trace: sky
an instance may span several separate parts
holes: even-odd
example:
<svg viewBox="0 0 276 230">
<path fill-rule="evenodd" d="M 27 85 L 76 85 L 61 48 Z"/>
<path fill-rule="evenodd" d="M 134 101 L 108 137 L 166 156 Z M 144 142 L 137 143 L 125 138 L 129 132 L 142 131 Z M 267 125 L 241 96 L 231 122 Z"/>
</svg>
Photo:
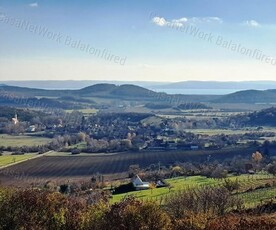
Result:
<svg viewBox="0 0 276 230">
<path fill-rule="evenodd" d="M 246 0 L 144 0 L 135 1 L 131 0 L 81 0 L 77 1 L 53 0 L 28 1 L 24 0 L 0 0 L 0 80 L 111 80 L 134 81 L 157 81 L 172 82 L 193 80 L 210 81 L 276 80 L 276 13 L 276 1 Z"/>
</svg>

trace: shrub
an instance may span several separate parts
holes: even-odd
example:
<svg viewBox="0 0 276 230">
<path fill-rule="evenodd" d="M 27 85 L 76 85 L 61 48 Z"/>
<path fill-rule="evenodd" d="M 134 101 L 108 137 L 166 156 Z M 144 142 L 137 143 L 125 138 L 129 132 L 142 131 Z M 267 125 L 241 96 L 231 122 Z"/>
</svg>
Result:
<svg viewBox="0 0 276 230">
<path fill-rule="evenodd" d="M 276 161 L 268 165 L 267 169 L 268 173 L 273 174 L 275 177 L 276 175 Z"/>
<path fill-rule="evenodd" d="M 232 191 L 237 190 L 240 188 L 240 184 L 237 178 L 235 181 L 228 179 L 224 179 L 223 186 L 224 187 L 230 192 L 234 192 Z"/>
<path fill-rule="evenodd" d="M 206 187 L 202 189 L 190 189 L 176 193 L 169 197 L 166 202 L 166 208 L 169 214 L 174 217 L 180 219 L 188 216 L 192 214 L 201 214 L 199 213 L 207 214 L 211 216 L 223 215 L 228 211 L 234 209 L 241 209 L 242 205 L 242 201 L 238 198 L 231 196 L 231 194 L 226 188 L 222 187 L 214 188 L 210 187 Z"/>
<path fill-rule="evenodd" d="M 66 197 L 62 194 L 38 190 L 20 190 L 15 192 L 1 202 L 0 209 L 0 223 L 1 229 L 79 229 L 80 225 L 82 222 L 81 214 L 85 209 L 85 205 L 72 198 Z"/>
<path fill-rule="evenodd" d="M 221 166 L 217 166 L 219 167 L 216 167 L 214 171 L 211 173 L 210 177 L 218 179 L 226 178 L 227 176 L 227 172 L 228 174 L 227 170 L 223 169 Z"/>
<path fill-rule="evenodd" d="M 81 150 L 76 148 L 74 149 L 72 149 L 71 152 L 73 155 L 80 154 L 81 152 Z"/>
<path fill-rule="evenodd" d="M 99 202 L 98 204 L 89 206 L 83 217 L 85 221 L 82 227 L 86 230 L 95 229 L 99 230 L 104 229 L 104 218 L 107 212 L 108 213 L 110 211 L 110 207 L 108 206 L 106 202 Z"/>
<path fill-rule="evenodd" d="M 67 184 L 62 184 L 61 186 L 60 184 L 59 192 L 64 194 L 69 193 L 70 189 L 70 186 Z"/>
<path fill-rule="evenodd" d="M 231 214 L 222 217 L 211 220 L 207 225 L 206 230 L 219 230 L 223 229 L 225 230 L 244 229 L 257 230 L 261 229 L 266 230 L 276 229 L 276 223 L 275 216 L 265 216 L 267 215 L 261 216 L 256 216 L 242 215 L 240 216 Z"/>
<path fill-rule="evenodd" d="M 22 152 L 15 152 L 11 153 L 11 155 L 24 155 L 24 153 Z"/>
<path fill-rule="evenodd" d="M 153 230 L 167 230 L 171 229 L 170 219 L 168 215 L 156 204 L 152 202 L 143 202 L 136 199 L 132 197 L 128 197 L 122 201 L 111 206 L 110 210 L 105 214 L 103 221 L 103 229 L 118 230 L 129 230 L 133 229 L 134 230 L 138 229 Z"/>
</svg>

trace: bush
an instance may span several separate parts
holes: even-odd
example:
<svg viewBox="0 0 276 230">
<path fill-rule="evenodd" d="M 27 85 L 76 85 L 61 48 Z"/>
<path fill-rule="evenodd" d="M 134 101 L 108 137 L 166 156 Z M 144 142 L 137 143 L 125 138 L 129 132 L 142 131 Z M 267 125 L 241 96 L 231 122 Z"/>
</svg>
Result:
<svg viewBox="0 0 276 230">
<path fill-rule="evenodd" d="M 216 167 L 215 170 L 211 173 L 210 177 L 218 179 L 226 178 L 228 173 L 227 170 L 226 170 L 219 166 L 220 167 Z"/>
<path fill-rule="evenodd" d="M 272 201 L 256 208 L 240 212 L 240 201 L 230 195 L 230 193 L 225 187 L 215 188 L 192 189 L 183 191 L 168 198 L 165 203 L 165 209 L 153 202 L 145 202 L 138 200 L 133 197 L 128 197 L 120 202 L 110 205 L 106 199 L 93 199 L 92 204 L 85 196 L 77 197 L 44 190 L 33 189 L 23 190 L 14 190 L 0 187 L 0 229 L 20 229 L 24 230 L 31 229 L 88 230 L 92 229 L 99 230 L 126 230 L 130 229 L 153 230 L 170 230 L 174 229 L 179 230 L 198 230 L 202 229 L 209 230 L 223 229 L 227 230 L 240 229 L 276 229 L 276 224 L 275 215 L 276 205 Z M 239 214 L 225 213 L 236 208 L 239 208 Z"/>
<path fill-rule="evenodd" d="M 240 216 L 231 214 L 232 215 L 222 216 L 224 217 L 214 219 L 210 221 L 207 225 L 206 230 L 218 230 L 225 229 L 223 230 L 244 229 L 257 230 L 261 229 L 266 230 L 276 229 L 276 222 L 275 217 L 271 216 L 265 216 L 267 215 L 261 216 L 254 216 L 244 215 Z"/>
<path fill-rule="evenodd" d="M 72 149 L 71 152 L 73 155 L 80 154 L 81 152 L 81 150 L 76 148 L 74 149 Z"/>
<path fill-rule="evenodd" d="M 62 184 L 61 186 L 60 184 L 59 192 L 65 194 L 69 193 L 70 187 L 68 184 Z"/>
<path fill-rule="evenodd" d="M 243 204 L 241 199 L 231 196 L 231 194 L 226 188 L 222 187 L 218 187 L 214 188 L 210 187 L 206 187 L 202 189 L 190 189 L 176 193 L 169 197 L 166 202 L 166 208 L 169 214 L 174 217 L 179 219 L 186 218 L 191 215 L 200 214 L 207 214 L 211 216 L 216 216 L 225 214 L 227 211 L 235 209 L 241 209 Z"/>
<path fill-rule="evenodd" d="M 140 229 L 155 230 L 167 230 L 171 229 L 170 219 L 168 215 L 160 208 L 160 206 L 152 202 L 145 202 L 139 201 L 132 197 L 128 197 L 122 201 L 111 206 L 110 210 L 105 214 L 103 221 L 103 229 L 118 230 Z"/>
<path fill-rule="evenodd" d="M 234 192 L 232 191 L 237 190 L 240 188 L 240 184 L 237 178 L 235 181 L 233 181 L 229 179 L 224 179 L 223 186 L 224 187 L 230 192 Z"/>
<path fill-rule="evenodd" d="M 268 165 L 267 170 L 267 172 L 274 175 L 275 177 L 276 175 L 276 161 Z"/>
<path fill-rule="evenodd" d="M 12 195 L 1 201 L 0 208 L 0 229 L 79 229 L 80 225 L 82 222 L 81 214 L 85 209 L 85 205 L 72 198 L 66 197 L 61 194 L 37 190 L 22 190 L 13 192 Z"/>
<path fill-rule="evenodd" d="M 24 153 L 22 152 L 15 152 L 11 153 L 11 155 L 24 155 Z"/>
</svg>

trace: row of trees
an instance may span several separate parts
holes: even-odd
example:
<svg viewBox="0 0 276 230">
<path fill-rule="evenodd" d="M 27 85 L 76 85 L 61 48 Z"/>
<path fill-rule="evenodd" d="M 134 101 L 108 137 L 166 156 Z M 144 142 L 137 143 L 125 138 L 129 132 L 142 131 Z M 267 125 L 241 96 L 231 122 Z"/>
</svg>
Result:
<svg viewBox="0 0 276 230">
<path fill-rule="evenodd" d="M 239 156 L 234 157 L 231 159 L 226 159 L 220 162 L 215 160 L 203 162 L 176 162 L 172 165 L 168 167 L 163 165 L 160 163 L 152 164 L 145 168 L 140 168 L 139 165 L 130 165 L 128 170 L 128 174 L 130 178 L 138 174 L 144 181 L 150 181 L 152 182 L 163 181 L 168 178 L 183 176 L 193 176 L 198 175 L 205 176 L 209 178 L 218 179 L 226 179 L 229 174 L 230 173 L 238 175 L 242 174 L 246 174 L 250 173 L 253 174 L 261 171 L 269 174 L 276 175 L 276 161 L 274 160 L 265 158 L 262 153 L 257 151 L 251 154 L 251 158 L 247 158 Z"/>
</svg>

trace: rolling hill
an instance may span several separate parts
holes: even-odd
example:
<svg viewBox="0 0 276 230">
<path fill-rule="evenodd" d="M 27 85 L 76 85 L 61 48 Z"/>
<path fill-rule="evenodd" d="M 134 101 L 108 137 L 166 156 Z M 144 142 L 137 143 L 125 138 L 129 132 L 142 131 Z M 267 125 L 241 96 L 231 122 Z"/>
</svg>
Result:
<svg viewBox="0 0 276 230">
<path fill-rule="evenodd" d="M 177 106 L 182 104 L 193 103 L 245 103 L 249 104 L 266 103 L 276 103 L 276 90 L 247 90 L 221 96 L 217 95 L 194 95 L 172 94 L 160 93 L 135 85 L 128 85 L 130 84 L 121 85 L 109 84 L 106 83 L 102 84 L 97 84 L 76 90 L 50 90 L 33 88 L 10 86 L 4 85 L 0 86 L 0 105 L 12 105 L 17 106 L 23 101 L 28 102 L 28 106 L 35 104 L 42 104 L 54 108 L 72 109 L 81 108 L 86 108 L 93 105 L 94 106 L 97 104 L 95 98 L 101 98 L 108 99 L 111 103 L 114 99 L 126 101 L 132 101 L 144 103 L 148 103 L 152 102 Z"/>
<path fill-rule="evenodd" d="M 86 108 L 90 106 L 95 106 L 95 101 L 91 98 L 103 98 L 112 100 L 115 99 L 130 101 L 143 101 L 148 102 L 158 100 L 160 101 L 165 100 L 170 101 L 170 95 L 157 93 L 142 87 L 133 85 L 124 85 L 118 86 L 114 84 L 97 84 L 78 90 L 50 90 L 31 88 L 11 86 L 6 86 L 4 85 L 0 86 L 0 105 L 18 106 L 27 107 L 25 106 L 32 107 L 35 105 L 40 108 L 42 104 L 45 107 L 68 109 Z"/>
<path fill-rule="evenodd" d="M 263 90 L 265 91 L 259 90 L 247 90 L 243 91 L 238 91 L 238 92 L 222 96 L 221 97 L 214 100 L 211 102 L 218 103 L 250 103 L 248 104 L 255 103 L 253 104 L 260 103 L 276 103 L 276 90 Z"/>
<path fill-rule="evenodd" d="M 275 127 L 276 125 L 276 107 L 272 107 L 270 108 L 264 109 L 262 110 L 244 114 L 241 114 L 233 116 L 227 118 L 229 123 L 236 123 L 237 126 L 241 125 L 243 127 L 250 127 L 248 126 L 255 127 L 262 126 Z"/>
</svg>

